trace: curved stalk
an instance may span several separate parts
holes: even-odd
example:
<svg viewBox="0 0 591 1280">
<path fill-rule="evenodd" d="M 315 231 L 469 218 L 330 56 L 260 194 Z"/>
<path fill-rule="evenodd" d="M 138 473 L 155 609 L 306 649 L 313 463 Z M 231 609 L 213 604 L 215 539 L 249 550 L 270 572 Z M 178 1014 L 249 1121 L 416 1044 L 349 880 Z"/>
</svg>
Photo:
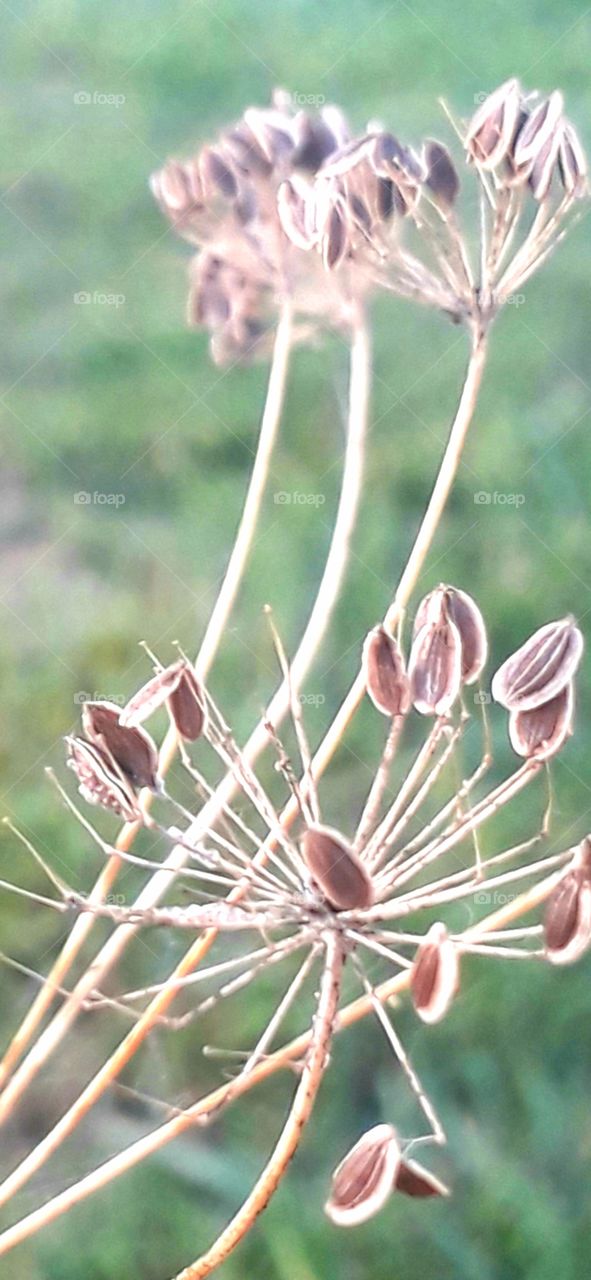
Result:
<svg viewBox="0 0 591 1280">
<path fill-rule="evenodd" d="M 248 1197 L 230 1222 L 207 1252 L 176 1276 L 175 1280 L 205 1280 L 235 1249 L 253 1225 L 256 1219 L 266 1207 L 277 1188 L 299 1144 L 304 1126 L 310 1118 L 326 1067 L 339 1000 L 344 956 L 341 939 L 331 930 L 325 938 L 326 953 L 317 1008 L 312 1029 L 310 1043 L 300 1081 L 287 1119 L 271 1157 Z"/>
<path fill-rule="evenodd" d="M 239 526 L 229 561 L 195 663 L 200 679 L 205 680 L 214 660 L 237 594 L 255 534 L 282 414 L 293 336 L 293 322 L 291 302 L 285 302 L 277 329 L 256 453 Z M 92 914 L 85 914 L 76 921 L 61 952 L 38 995 L 12 1040 L 0 1064 L 0 1091 L 5 1084 L 35 1033 L 85 941 L 94 922 Z M 115 852 L 106 864 L 89 895 L 89 901 L 94 904 L 104 903 L 123 864 Z M 162 743 L 159 754 L 159 775 L 165 777 L 178 751 L 178 738 L 175 727 L 171 725 Z M 141 822 L 124 824 L 115 844 L 115 850 L 127 853 L 141 828 Z M 154 797 L 147 790 L 142 797 L 142 806 L 148 809 Z"/>
<path fill-rule="evenodd" d="M 138 1164 L 190 1128 L 206 1123 L 229 1099 L 241 1096 L 279 1070 L 290 1067 L 309 1049 L 311 1032 L 305 1032 L 263 1060 L 247 1075 L 223 1084 L 189 1108 L 140 1139 L 11 1227 L 0 1235 L 0 1257 L 81 1202 Z M 552 891 L 563 870 L 550 875 L 458 936 L 459 943 L 477 942 L 486 935 L 502 929 L 543 903 Z M 373 1000 L 364 994 L 343 1008 L 336 1018 L 335 1031 L 339 1032 L 373 1012 Z M 410 970 L 404 970 L 375 988 L 375 996 L 384 1004 L 407 989 L 410 979 Z"/>
<path fill-rule="evenodd" d="M 291 667 L 291 682 L 284 680 L 243 750 L 244 757 L 250 765 L 268 743 L 266 720 L 278 723 L 288 710 L 291 690 L 297 692 L 323 638 L 340 589 L 359 502 L 369 402 L 370 344 L 367 328 L 361 321 L 354 332 L 351 354 L 351 384 L 348 436 L 340 499 L 328 557 L 313 609 Z M 144 1014 L 83 1091 L 67 1113 L 0 1187 L 0 1203 L 4 1203 L 46 1160 L 94 1104 L 132 1056 L 173 997 L 177 989 L 174 982 L 151 1002 Z M 0 1119 L 5 1118 L 43 1063 L 57 1047 L 88 995 L 103 979 L 139 926 L 123 924 L 114 932 L 7 1085 L 0 1099 Z M 232 775 L 227 775 L 191 826 L 184 845 L 203 836 L 222 811 L 239 785 Z M 134 904 L 139 910 L 152 906 L 171 884 L 171 868 L 180 869 L 187 857 L 187 849 L 177 845 Z M 217 936 L 213 928 L 197 939 L 175 972 L 175 979 L 194 969 Z M 230 900 L 236 901 L 240 893 L 234 890 Z"/>
</svg>

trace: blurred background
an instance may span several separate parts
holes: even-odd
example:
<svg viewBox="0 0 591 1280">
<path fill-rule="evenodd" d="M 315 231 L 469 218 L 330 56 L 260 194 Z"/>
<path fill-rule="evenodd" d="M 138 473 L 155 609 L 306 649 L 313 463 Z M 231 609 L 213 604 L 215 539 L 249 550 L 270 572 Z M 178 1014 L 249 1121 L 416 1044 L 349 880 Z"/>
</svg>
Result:
<svg viewBox="0 0 591 1280">
<path fill-rule="evenodd" d="M 62 735 L 74 727 L 84 697 L 127 698 L 150 671 L 137 642 L 143 638 L 168 662 L 175 638 L 195 652 L 226 561 L 250 469 L 265 387 L 266 367 L 215 369 L 205 339 L 184 324 L 188 248 L 167 228 L 148 191 L 148 176 L 171 154 L 184 157 L 250 104 L 264 105 L 275 84 L 320 103 L 338 101 L 357 130 L 372 116 L 415 145 L 427 134 L 454 144 L 437 98 L 467 118 L 483 94 L 513 74 L 531 89 L 564 88 L 568 115 L 589 147 L 591 18 L 581 0 L 469 3 L 308 0 L 203 2 L 17 0 L 1 4 L 2 423 L 0 526 L 1 806 L 80 889 L 88 889 L 101 867 L 99 852 L 63 810 L 43 771 L 50 764 L 64 777 Z M 367 1022 L 338 1040 L 313 1123 L 283 1186 L 248 1240 L 222 1271 L 229 1280 L 392 1280 L 579 1280 L 587 1272 L 590 1219 L 590 961 L 565 971 L 474 960 L 466 964 L 462 997 L 441 1027 L 425 1029 L 403 1002 L 396 1023 L 449 1132 L 449 1148 L 432 1159 L 455 1192 L 447 1203 L 396 1200 L 355 1233 L 339 1233 L 321 1213 L 331 1168 L 365 1127 L 387 1118 L 406 1133 L 418 1123 L 413 1103 L 376 1027 Z M 496 323 L 484 388 L 462 469 L 420 585 L 425 590 L 443 578 L 473 592 L 488 619 L 493 667 L 542 622 L 573 610 L 586 630 L 591 609 L 589 313 L 591 254 L 586 219 Z M 466 352 L 465 336 L 436 315 L 390 297 L 373 306 L 376 372 L 366 490 L 343 600 L 306 687 L 308 734 L 317 743 L 356 670 L 363 635 L 385 610 L 427 498 L 458 393 Z M 189 1135 L 1 1261 L 4 1280 L 166 1280 L 208 1243 L 245 1195 L 279 1129 L 293 1081 L 287 1077 L 251 1094 L 205 1134 Z M 211 680 L 213 690 L 243 741 L 277 680 L 262 604 L 271 601 L 286 645 L 295 647 L 320 574 L 338 488 L 346 400 L 347 352 L 341 339 L 330 335 L 294 357 L 281 438 L 254 556 Z M 273 973 L 181 1036 L 158 1032 L 123 1079 L 129 1088 L 183 1105 L 220 1080 L 224 1065 L 201 1056 L 204 1040 L 244 1048 L 252 1044 L 279 991 Z M 111 1015 L 86 1015 L 28 1096 L 0 1147 L 3 1174 L 47 1131 L 124 1029 Z M 72 1142 L 18 1199 L 22 1213 L 159 1121 L 162 1112 L 140 1096 L 113 1089 Z M 588 660 L 580 676 L 576 734 L 552 768 L 555 793 L 551 843 L 564 848 L 588 831 L 591 806 Z M 1 892 L 0 948 L 21 963 L 46 973 L 65 933 L 62 919 Z M 348 831 L 364 794 L 358 759 L 374 759 L 382 726 L 365 710 L 321 791 L 326 818 Z M 131 946 L 111 989 L 157 980 L 181 953 L 182 939 L 161 935 Z M 545 799 L 539 790 L 503 814 L 485 848 L 534 834 Z M 3 1045 L 37 990 L 34 980 L 5 967 L 0 988 Z M 45 890 L 45 882 L 9 833 L 3 833 L 0 877 Z M 495 777 L 512 767 L 503 715 L 494 716 Z M 277 505 L 275 491 L 323 492 L 324 505 Z M 468 180 L 463 214 L 474 225 L 478 209 Z M 125 872 L 118 884 L 129 897 L 143 880 Z M 482 494 L 521 495 L 522 502 L 475 501 Z M 108 818 L 98 825 L 112 839 L 116 828 Z"/>
</svg>

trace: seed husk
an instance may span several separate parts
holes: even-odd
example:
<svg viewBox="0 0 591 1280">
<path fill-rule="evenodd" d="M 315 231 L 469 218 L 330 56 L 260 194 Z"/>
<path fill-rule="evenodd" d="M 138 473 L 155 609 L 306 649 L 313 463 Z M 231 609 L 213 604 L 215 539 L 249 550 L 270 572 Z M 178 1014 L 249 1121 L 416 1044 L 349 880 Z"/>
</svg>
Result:
<svg viewBox="0 0 591 1280">
<path fill-rule="evenodd" d="M 589 870 L 589 842 L 584 840 L 575 859 L 575 865 L 561 877 L 547 901 L 544 923 L 544 933 L 547 959 L 554 964 L 567 965 L 575 962 L 588 950 L 591 943 L 591 878 Z"/>
<path fill-rule="evenodd" d="M 430 1024 L 436 1023 L 443 1018 L 459 986 L 459 963 L 457 947 L 450 938 L 444 924 L 437 922 L 431 926 L 424 940 L 418 949 L 411 973 L 410 986 L 414 1007 L 423 1021 Z"/>
<path fill-rule="evenodd" d="M 447 1196 L 451 1193 L 448 1187 L 417 1161 L 402 1158 L 399 1162 L 394 1181 L 394 1189 L 414 1198 L 443 1197 Z"/>
<path fill-rule="evenodd" d="M 455 587 L 442 584 L 424 598 L 417 609 L 414 625 L 414 635 L 430 620 L 434 620 L 438 617 L 451 619 L 459 631 L 462 651 L 461 658 L 461 677 L 464 684 L 469 685 L 475 682 L 481 674 L 488 656 L 488 642 L 483 616 L 474 599 L 467 593 Z"/>
<path fill-rule="evenodd" d="M 459 630 L 450 617 L 444 592 L 432 592 L 420 608 L 422 624 L 417 631 L 413 640 L 409 663 L 409 676 L 412 700 L 416 710 L 425 715 L 443 715 L 448 713 L 460 692 L 462 673 L 462 644 Z"/>
<path fill-rule="evenodd" d="M 424 151 L 424 161 L 427 172 L 426 184 L 435 200 L 441 207 L 447 210 L 451 209 L 455 203 L 460 189 L 460 180 L 451 156 L 447 148 L 436 140 L 429 139 L 425 142 Z"/>
<path fill-rule="evenodd" d="M 570 122 L 565 120 L 562 125 L 558 151 L 558 168 L 562 184 L 566 193 L 572 195 L 576 198 L 582 198 L 587 192 L 587 166 L 586 157 L 577 134 Z"/>
<path fill-rule="evenodd" d="M 332 1178 L 331 1194 L 325 1206 L 325 1212 L 332 1222 L 340 1226 L 354 1226 L 367 1220 L 382 1208 L 392 1192 L 400 1158 L 400 1149 L 395 1129 L 389 1124 L 380 1124 L 365 1133 L 351 1149 L 337 1167 Z"/>
<path fill-rule="evenodd" d="M 302 851 L 305 862 L 314 880 L 327 902 L 336 910 L 360 910 L 369 907 L 373 900 L 373 886 L 371 878 L 365 866 L 339 833 L 333 829 L 319 825 L 307 827 L 303 838 Z"/>
<path fill-rule="evenodd" d="M 561 93 L 556 91 L 539 103 L 527 118 L 516 136 L 512 152 L 512 165 L 517 176 L 528 177 L 536 161 L 542 154 L 550 138 L 560 131 L 563 106 L 563 99 Z"/>
<path fill-rule="evenodd" d="M 573 711 L 574 702 L 572 681 L 555 697 L 542 705 L 531 710 L 512 712 L 509 718 L 509 735 L 512 746 L 517 754 L 528 759 L 546 760 L 557 754 L 572 731 Z"/>
<path fill-rule="evenodd" d="M 511 711 L 522 711 L 531 710 L 548 702 L 561 692 L 572 679 L 580 661 L 583 649 L 583 637 L 572 617 L 565 617 L 540 628 L 512 655 L 500 667 L 493 678 L 491 689 L 494 699 Z"/>
<path fill-rule="evenodd" d="M 494 170 L 505 158 L 513 140 L 520 110 L 520 88 L 517 79 L 510 79 L 500 86 L 484 100 L 475 113 L 468 129 L 465 144 L 469 153 L 483 170 Z"/>
<path fill-rule="evenodd" d="M 85 702 L 82 714 L 83 729 L 89 741 L 107 753 L 130 782 L 134 788 L 148 787 L 152 790 L 158 790 L 158 754 L 153 740 L 143 729 L 122 725 L 120 721 L 121 710 L 115 703 L 99 702 Z"/>
<path fill-rule="evenodd" d="M 117 775 L 107 754 L 98 746 L 80 737 L 69 736 L 65 739 L 68 750 L 67 766 L 76 774 L 80 793 L 87 802 L 98 805 L 115 813 L 127 822 L 135 822 L 141 815 L 133 788 L 126 778 Z"/>
<path fill-rule="evenodd" d="M 180 679 L 169 695 L 168 702 L 169 711 L 178 733 L 185 741 L 193 742 L 199 739 L 205 730 L 207 719 L 206 703 L 204 693 L 192 667 L 184 662 L 182 669 Z"/>
<path fill-rule="evenodd" d="M 401 651 L 396 641 L 383 626 L 377 626 L 367 636 L 363 651 L 363 666 L 368 694 L 378 710 L 389 716 L 407 715 L 410 705 L 410 688 Z"/>
</svg>

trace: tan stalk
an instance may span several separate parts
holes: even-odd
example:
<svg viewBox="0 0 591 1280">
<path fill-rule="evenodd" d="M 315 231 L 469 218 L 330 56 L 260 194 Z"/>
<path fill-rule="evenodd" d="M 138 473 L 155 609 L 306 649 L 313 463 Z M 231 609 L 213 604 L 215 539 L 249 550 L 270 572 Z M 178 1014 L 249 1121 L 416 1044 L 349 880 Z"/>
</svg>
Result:
<svg viewBox="0 0 591 1280">
<path fill-rule="evenodd" d="M 359 503 L 368 417 L 371 354 L 368 330 L 361 321 L 354 331 L 351 355 L 351 379 L 348 435 L 340 499 L 332 539 L 323 575 L 309 620 L 291 667 L 291 688 L 297 692 L 315 656 L 327 628 L 347 564 L 349 545 Z M 138 925 L 122 925 L 109 939 L 78 983 L 71 996 L 41 1035 L 0 1096 L 0 1121 L 4 1120 L 48 1056 L 55 1050 L 88 996 L 119 957 L 129 939 L 137 931 Z M 151 1003 L 144 1015 L 55 1128 L 22 1164 L 21 1169 L 38 1167 L 93 1104 L 116 1074 L 134 1053 L 170 998 L 164 993 Z M 179 869 L 187 859 L 189 842 L 198 840 L 219 817 L 238 785 L 233 774 L 226 776 L 186 834 L 186 847 L 176 846 L 134 904 L 139 909 L 150 908 L 171 884 L 171 868 Z M 268 743 L 267 720 L 278 723 L 289 709 L 289 683 L 284 680 L 243 750 L 243 758 L 251 765 Z M 216 935 L 215 930 L 209 930 L 195 942 L 175 973 L 175 978 L 189 973 L 207 952 Z M 242 891 L 234 891 L 231 897 L 234 902 Z"/>
<path fill-rule="evenodd" d="M 331 929 L 325 936 L 325 959 L 316 1013 L 313 1022 L 305 1063 L 289 1114 L 273 1153 L 251 1192 L 238 1211 L 207 1252 L 176 1276 L 176 1280 L 203 1280 L 223 1262 L 242 1240 L 266 1206 L 277 1188 L 299 1144 L 304 1127 L 311 1115 L 326 1067 L 339 1001 L 344 954 L 341 938 Z"/>
<path fill-rule="evenodd" d="M 289 301 L 284 304 L 277 329 L 256 453 L 239 526 L 226 571 L 196 659 L 196 666 L 200 679 L 204 681 L 214 660 L 237 594 L 256 531 L 272 457 L 278 434 L 284 401 L 293 335 L 292 307 Z M 94 922 L 90 913 L 77 920 L 47 979 L 12 1040 L 0 1064 L 0 1089 L 2 1089 L 36 1031 L 81 948 Z M 103 903 L 123 865 L 115 853 L 105 865 L 90 894 L 91 903 Z M 171 725 L 160 747 L 158 770 L 161 777 L 165 777 L 175 757 L 179 742 L 175 727 Z M 128 823 L 122 829 L 114 846 L 120 852 L 128 852 L 141 827 L 141 823 Z M 146 810 L 151 806 L 152 794 L 145 790 L 141 803 Z"/>
</svg>

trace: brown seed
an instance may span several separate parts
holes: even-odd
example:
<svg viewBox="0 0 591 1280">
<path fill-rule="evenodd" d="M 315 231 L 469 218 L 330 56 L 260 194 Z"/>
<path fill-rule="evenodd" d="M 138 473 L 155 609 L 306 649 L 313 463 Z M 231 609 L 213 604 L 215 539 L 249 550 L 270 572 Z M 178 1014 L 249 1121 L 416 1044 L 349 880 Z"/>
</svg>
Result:
<svg viewBox="0 0 591 1280">
<path fill-rule="evenodd" d="M 116 774 L 107 754 L 98 747 L 82 738 L 70 736 L 65 739 L 68 749 L 67 765 L 74 771 L 78 780 L 80 793 L 86 801 L 112 811 L 128 822 L 135 822 L 140 815 L 136 797 L 130 783 Z"/>
<path fill-rule="evenodd" d="M 488 646 L 486 630 L 482 614 L 473 598 L 459 589 L 445 584 L 441 585 L 426 596 L 419 606 L 416 614 L 413 635 L 417 633 L 429 619 L 438 616 L 450 618 L 459 631 L 462 649 L 461 664 L 461 672 L 462 682 L 469 685 L 478 679 L 486 662 L 488 654 Z"/>
<path fill-rule="evenodd" d="M 423 715 L 443 715 L 449 712 L 460 691 L 462 675 L 462 645 L 460 633 L 449 612 L 446 588 L 438 588 L 423 600 L 418 611 L 409 663 L 409 676 L 413 705 Z"/>
<path fill-rule="evenodd" d="M 329 213 L 323 235 L 321 237 L 321 249 L 324 266 L 328 271 L 336 268 L 342 260 L 348 247 L 348 240 L 345 222 L 338 207 L 333 205 Z"/>
<path fill-rule="evenodd" d="M 429 138 L 424 145 L 424 161 L 427 172 L 426 184 L 438 204 L 445 209 L 451 209 L 455 203 L 459 192 L 460 182 L 456 169 L 448 149 L 440 143 Z"/>
<path fill-rule="evenodd" d="M 475 113 L 470 124 L 465 142 L 466 148 L 473 159 L 485 170 L 492 170 L 502 162 L 507 154 L 513 140 L 520 109 L 520 88 L 517 79 L 510 79 L 488 96 Z"/>
<path fill-rule="evenodd" d="M 171 717 L 179 734 L 185 741 L 194 742 L 202 736 L 206 725 L 207 715 L 205 696 L 202 688 L 192 668 L 187 664 L 183 664 L 180 680 L 168 697 L 168 705 Z"/>
<path fill-rule="evenodd" d="M 331 1194 L 325 1206 L 325 1212 L 332 1222 L 340 1226 L 354 1226 L 367 1220 L 381 1209 L 392 1192 L 400 1157 L 400 1151 L 396 1131 L 391 1125 L 380 1124 L 365 1133 L 347 1154 L 335 1170 L 332 1179 Z"/>
<path fill-rule="evenodd" d="M 302 851 L 305 862 L 315 882 L 328 903 L 336 910 L 361 910 L 370 906 L 373 900 L 373 884 L 365 866 L 339 833 L 331 828 L 317 825 L 306 829 L 302 844 Z"/>
<path fill-rule="evenodd" d="M 181 659 L 160 671 L 140 688 L 132 697 L 121 711 L 120 716 L 120 723 L 125 726 L 136 727 L 140 725 L 165 703 L 171 693 L 179 684 L 185 664 L 185 660 Z"/>
<path fill-rule="evenodd" d="M 528 711 L 511 712 L 509 719 L 509 735 L 512 746 L 517 754 L 528 759 L 547 760 L 558 752 L 572 731 L 573 709 L 573 686 L 571 681 L 556 697 L 538 707 Z"/>
<path fill-rule="evenodd" d="M 512 165 L 517 176 L 527 178 L 552 137 L 560 134 L 563 105 L 562 95 L 556 91 L 537 105 L 527 118 L 516 136 L 512 151 Z"/>
<path fill-rule="evenodd" d="M 134 788 L 148 787 L 152 790 L 158 790 L 158 754 L 153 740 L 143 729 L 124 726 L 120 721 L 121 710 L 117 705 L 106 702 L 86 702 L 83 707 L 82 722 L 85 734 L 92 743 L 107 753 L 130 782 Z"/>
<path fill-rule="evenodd" d="M 494 676 L 491 688 L 494 699 L 511 711 L 522 711 L 531 710 L 548 702 L 561 692 L 572 679 L 580 661 L 583 649 L 583 638 L 572 617 L 566 617 L 560 620 L 547 624 L 534 633 L 520 648 L 503 663 Z"/>
<path fill-rule="evenodd" d="M 558 165 L 560 177 L 565 191 L 576 198 L 581 198 L 586 194 L 587 186 L 587 166 L 586 157 L 578 137 L 572 125 L 566 119 L 562 124 L 558 153 Z"/>
<path fill-rule="evenodd" d="M 238 193 L 238 187 L 236 178 L 230 166 L 218 151 L 209 147 L 204 147 L 200 153 L 199 162 L 200 172 L 203 183 L 206 188 L 212 188 L 217 191 L 227 199 L 234 199 Z"/>
<path fill-rule="evenodd" d="M 417 1161 L 401 1159 L 394 1180 L 394 1189 L 414 1198 L 441 1197 L 450 1195 L 450 1189 Z"/>
<path fill-rule="evenodd" d="M 583 842 L 574 866 L 559 881 L 547 901 L 544 925 L 544 929 L 547 959 L 554 964 L 570 964 L 579 959 L 588 949 L 591 944 L 591 883 L 586 856 L 587 842 Z"/>
<path fill-rule="evenodd" d="M 432 1024 L 443 1018 L 459 986 L 459 963 L 457 947 L 449 937 L 446 927 L 441 923 L 435 923 L 431 927 L 417 951 L 415 960 L 411 973 L 410 985 L 412 998 L 416 1011 L 424 1022 Z"/>
<path fill-rule="evenodd" d="M 389 634 L 383 626 L 377 626 L 367 636 L 363 650 L 363 666 L 367 690 L 369 695 L 377 709 L 389 716 L 407 715 L 410 705 L 410 689 L 403 658 L 396 640 Z"/>
</svg>

